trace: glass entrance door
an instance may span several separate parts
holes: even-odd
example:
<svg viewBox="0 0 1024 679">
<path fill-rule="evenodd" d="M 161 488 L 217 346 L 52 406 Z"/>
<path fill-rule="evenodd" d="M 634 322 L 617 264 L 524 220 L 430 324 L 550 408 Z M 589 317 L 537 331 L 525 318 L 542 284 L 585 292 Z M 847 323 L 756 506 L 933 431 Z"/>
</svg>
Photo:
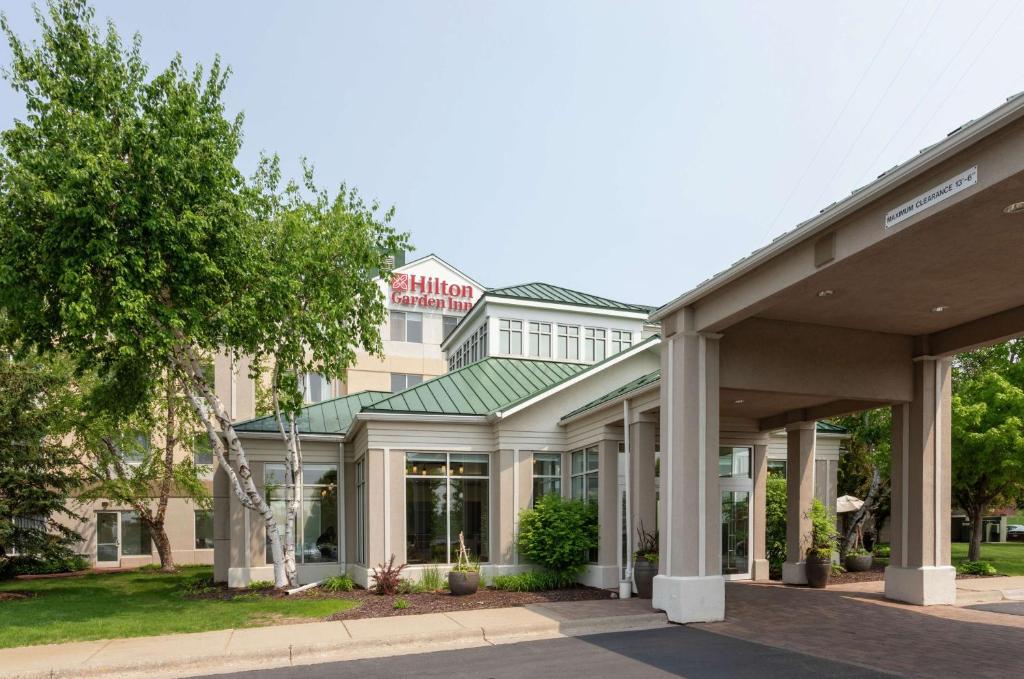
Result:
<svg viewBox="0 0 1024 679">
<path fill-rule="evenodd" d="M 750 543 L 752 531 L 751 502 L 753 490 L 750 470 L 751 466 L 752 448 L 743 446 L 720 447 L 719 460 L 719 477 L 721 496 L 721 545 L 722 575 L 728 579 L 745 579 L 750 577 Z"/>
<path fill-rule="evenodd" d="M 120 556 L 120 535 L 119 514 L 115 512 L 97 512 L 97 529 L 96 560 L 97 566 L 115 567 L 119 566 Z"/>
</svg>

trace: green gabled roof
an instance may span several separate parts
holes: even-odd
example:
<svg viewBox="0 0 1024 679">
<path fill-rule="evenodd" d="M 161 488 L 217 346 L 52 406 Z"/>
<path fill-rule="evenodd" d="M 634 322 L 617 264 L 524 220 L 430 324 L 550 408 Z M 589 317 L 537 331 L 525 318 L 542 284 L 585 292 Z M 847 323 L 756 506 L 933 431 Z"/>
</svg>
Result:
<svg viewBox="0 0 1024 679">
<path fill-rule="evenodd" d="M 344 434 L 356 415 L 362 408 L 392 396 L 391 392 L 373 391 L 362 391 L 356 393 L 304 406 L 297 422 L 299 431 L 304 434 Z M 236 431 L 247 432 L 278 432 L 278 426 L 273 414 L 235 424 Z"/>
<path fill-rule="evenodd" d="M 363 412 L 384 412 L 453 415 L 486 415 L 506 408 L 556 385 L 593 366 L 582 364 L 515 358 L 489 357 L 470 365 L 432 379 L 364 407 Z"/>
<path fill-rule="evenodd" d="M 821 420 L 817 422 L 817 433 L 826 433 L 845 434 L 849 432 L 846 428 L 828 421 Z"/>
<path fill-rule="evenodd" d="M 657 383 L 660 379 L 660 369 L 637 378 L 593 400 L 571 412 L 563 416 L 560 420 L 565 420 L 591 409 L 618 398 L 649 385 Z"/>
<path fill-rule="evenodd" d="M 541 282 L 529 283 L 487 290 L 484 296 L 529 300 L 571 305 L 611 309 L 630 312 L 648 314 L 656 308 L 645 305 L 629 304 Z"/>
</svg>

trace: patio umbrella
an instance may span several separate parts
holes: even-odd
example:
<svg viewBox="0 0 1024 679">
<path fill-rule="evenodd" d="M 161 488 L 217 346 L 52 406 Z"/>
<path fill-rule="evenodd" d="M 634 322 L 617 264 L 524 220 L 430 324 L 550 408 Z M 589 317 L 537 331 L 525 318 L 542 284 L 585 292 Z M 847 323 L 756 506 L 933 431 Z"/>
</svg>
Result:
<svg viewBox="0 0 1024 679">
<path fill-rule="evenodd" d="M 854 512 L 861 508 L 864 501 L 850 495 L 844 495 L 836 499 L 836 512 L 841 513 Z"/>
</svg>

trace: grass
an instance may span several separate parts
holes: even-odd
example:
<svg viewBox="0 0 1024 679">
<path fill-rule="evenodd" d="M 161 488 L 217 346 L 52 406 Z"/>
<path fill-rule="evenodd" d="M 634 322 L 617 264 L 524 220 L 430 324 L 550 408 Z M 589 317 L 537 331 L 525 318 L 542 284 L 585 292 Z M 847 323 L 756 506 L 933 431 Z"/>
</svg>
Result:
<svg viewBox="0 0 1024 679">
<path fill-rule="evenodd" d="M 250 627 L 321 618 L 357 606 L 356 602 L 341 599 L 269 598 L 256 594 L 237 597 L 233 600 L 205 599 L 188 599 L 183 594 L 187 581 L 212 576 L 211 567 L 186 567 L 174 575 L 150 571 L 107 574 L 91 574 L 77 577 L 31 580 L 15 580 L 0 582 L 0 591 L 16 591 L 34 594 L 27 599 L 0 601 L 0 648 L 51 643 L 208 631 L 220 629 Z"/>
<path fill-rule="evenodd" d="M 1024 575 L 1024 543 L 1016 542 L 1014 543 L 982 543 L 981 548 L 981 559 L 992 564 L 1000 574 L 1014 576 Z M 952 561 L 955 566 L 967 560 L 968 543 L 952 543 L 951 548 Z"/>
</svg>

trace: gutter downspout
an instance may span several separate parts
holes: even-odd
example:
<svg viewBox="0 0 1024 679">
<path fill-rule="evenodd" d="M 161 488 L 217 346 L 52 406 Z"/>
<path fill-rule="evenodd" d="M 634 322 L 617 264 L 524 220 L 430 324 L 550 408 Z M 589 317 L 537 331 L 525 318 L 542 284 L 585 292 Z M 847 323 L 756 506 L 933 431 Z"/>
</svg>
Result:
<svg viewBox="0 0 1024 679">
<path fill-rule="evenodd" d="M 625 483 L 624 495 L 625 499 L 625 566 L 625 571 L 620 584 L 620 599 L 627 599 L 631 597 L 633 588 L 632 547 L 631 537 L 632 533 L 631 508 L 631 448 L 630 444 L 629 399 L 624 399 L 623 404 L 624 431 Z"/>
</svg>

